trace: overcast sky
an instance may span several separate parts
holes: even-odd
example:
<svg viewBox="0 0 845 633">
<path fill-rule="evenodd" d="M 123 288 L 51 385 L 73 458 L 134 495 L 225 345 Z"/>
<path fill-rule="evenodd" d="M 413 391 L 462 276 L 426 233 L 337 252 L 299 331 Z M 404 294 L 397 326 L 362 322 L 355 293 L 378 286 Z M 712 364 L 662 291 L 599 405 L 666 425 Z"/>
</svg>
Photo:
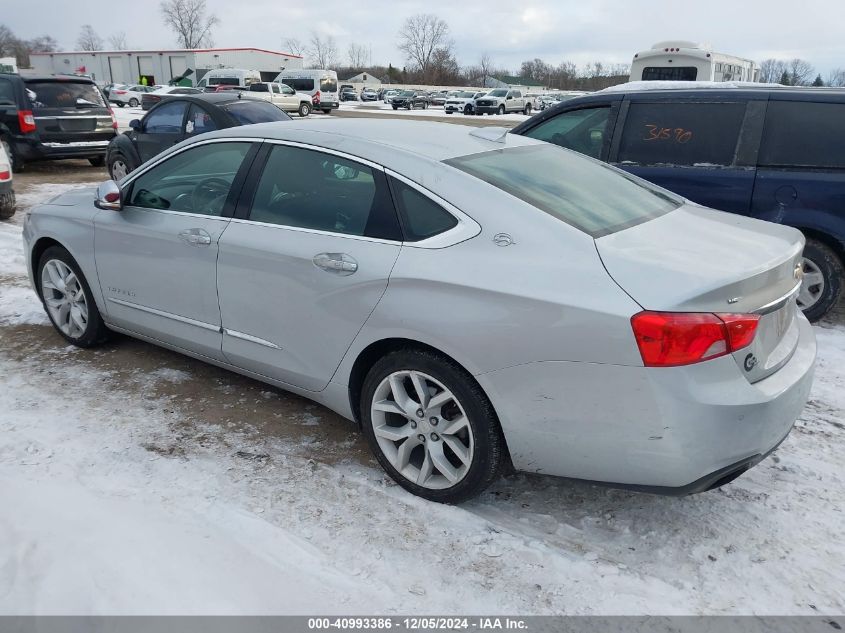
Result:
<svg viewBox="0 0 845 633">
<path fill-rule="evenodd" d="M 555 64 L 568 59 L 580 65 L 596 60 L 608 63 L 629 63 L 634 53 L 662 40 L 679 39 L 711 43 L 715 50 L 761 61 L 769 57 L 807 59 L 824 77 L 831 69 L 845 66 L 845 0 L 701 0 L 694 2 L 643 0 L 308 0 L 299 3 L 280 0 L 207 0 L 209 9 L 221 19 L 212 35 L 218 47 L 254 47 L 283 50 L 286 38 L 308 39 L 311 30 L 336 37 L 341 63 L 346 61 L 346 47 L 353 42 L 371 47 L 373 63 L 403 65 L 405 61 L 397 47 L 397 33 L 406 17 L 423 12 L 434 13 L 448 22 L 460 65 L 475 65 L 482 52 L 489 52 L 497 66 L 516 70 L 522 60 L 538 57 Z M 154 49 L 174 46 L 175 38 L 162 24 L 156 0 L 30 0 L 26 2 L 3 1 L 4 7 L 0 19 L 20 37 L 28 38 L 47 33 L 55 37 L 64 50 L 73 50 L 81 24 L 90 23 L 104 39 L 116 32 L 125 31 L 130 48 Z"/>
</svg>

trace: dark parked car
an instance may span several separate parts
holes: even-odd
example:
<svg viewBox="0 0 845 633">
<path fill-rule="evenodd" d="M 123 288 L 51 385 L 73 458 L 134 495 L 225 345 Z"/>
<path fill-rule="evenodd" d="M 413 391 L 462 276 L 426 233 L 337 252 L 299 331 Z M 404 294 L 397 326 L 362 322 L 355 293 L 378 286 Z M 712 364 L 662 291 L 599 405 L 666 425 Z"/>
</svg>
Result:
<svg viewBox="0 0 845 633">
<path fill-rule="evenodd" d="M 403 91 L 392 97 L 391 104 L 394 110 L 396 110 L 401 107 L 409 110 L 413 108 L 419 108 L 424 109 L 428 108 L 429 102 L 429 97 L 424 91 Z"/>
<path fill-rule="evenodd" d="M 437 106 L 444 106 L 447 99 L 447 96 L 445 92 L 436 92 L 430 94 L 430 105 Z"/>
<path fill-rule="evenodd" d="M 141 119 L 130 121 L 130 131 L 116 137 L 108 147 L 107 161 L 110 174 L 114 180 L 119 180 L 148 160 L 162 151 L 188 138 L 210 131 L 249 124 L 276 121 L 287 121 L 291 118 L 278 107 L 268 102 L 247 97 L 235 92 L 222 92 L 170 97 L 156 105 Z"/>
<path fill-rule="evenodd" d="M 159 102 L 171 96 L 197 94 L 201 94 L 205 91 L 193 87 L 175 86 L 171 87 L 162 88 L 153 92 L 142 94 L 141 108 L 146 111 L 150 109 Z"/>
<path fill-rule="evenodd" d="M 566 101 L 515 127 L 512 132 L 558 144 L 612 164 L 703 205 L 796 227 L 806 235 L 803 270 L 795 271 L 804 280 L 797 302 L 811 320 L 819 319 L 836 305 L 843 287 L 843 262 L 845 258 L 845 90 L 800 88 L 713 88 L 639 89 L 605 91 Z"/>
<path fill-rule="evenodd" d="M 341 102 L 350 101 L 359 101 L 358 95 L 353 88 L 343 88 L 340 93 L 339 99 Z"/>
<path fill-rule="evenodd" d="M 86 158 L 95 166 L 103 165 L 107 147 L 116 134 L 117 124 L 99 89 L 90 78 L 75 76 L 28 76 L 0 73 L 0 137 L 15 171 L 22 169 L 25 162 L 52 159 Z"/>
</svg>

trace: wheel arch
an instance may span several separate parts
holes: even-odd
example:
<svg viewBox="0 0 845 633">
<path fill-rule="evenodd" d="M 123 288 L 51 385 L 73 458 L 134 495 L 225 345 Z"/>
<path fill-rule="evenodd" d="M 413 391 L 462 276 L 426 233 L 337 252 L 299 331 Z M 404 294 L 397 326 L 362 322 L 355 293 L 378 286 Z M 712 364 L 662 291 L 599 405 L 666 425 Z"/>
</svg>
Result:
<svg viewBox="0 0 845 633">
<path fill-rule="evenodd" d="M 443 357 L 460 367 L 476 384 L 488 400 L 494 412 L 501 434 L 507 462 L 512 469 L 512 462 L 506 436 L 502 428 L 495 402 L 489 393 L 466 366 L 451 355 L 432 345 L 414 339 L 399 337 L 379 339 L 371 343 L 359 352 L 351 368 L 348 381 L 348 390 L 349 402 L 355 423 L 360 427 L 362 422 L 360 406 L 361 393 L 366 376 L 369 371 L 377 361 L 393 351 L 404 350 L 420 350 L 430 352 Z"/>
<path fill-rule="evenodd" d="M 53 246 L 57 246 L 66 250 L 73 255 L 68 248 L 57 240 L 51 237 L 40 237 L 33 245 L 30 254 L 30 263 L 33 274 L 32 276 L 36 291 L 40 294 L 40 281 L 38 273 L 38 264 L 44 252 L 49 248 Z"/>
<path fill-rule="evenodd" d="M 826 245 L 832 249 L 839 258 L 841 263 L 845 266 L 845 244 L 835 236 L 827 232 L 813 228 L 798 226 L 794 226 L 799 230 L 809 239 L 813 239 Z"/>
<path fill-rule="evenodd" d="M 61 241 L 50 235 L 43 235 L 34 242 L 29 255 L 30 269 L 32 273 L 32 282 L 37 293 L 40 298 L 40 280 L 38 268 L 38 264 L 44 252 L 52 246 L 57 246 L 67 251 L 79 267 L 91 290 L 92 297 L 98 309 L 102 315 L 106 315 L 105 301 L 100 288 L 99 279 L 93 259 L 89 262 L 79 257 L 73 248 L 69 247 L 67 243 Z"/>
</svg>

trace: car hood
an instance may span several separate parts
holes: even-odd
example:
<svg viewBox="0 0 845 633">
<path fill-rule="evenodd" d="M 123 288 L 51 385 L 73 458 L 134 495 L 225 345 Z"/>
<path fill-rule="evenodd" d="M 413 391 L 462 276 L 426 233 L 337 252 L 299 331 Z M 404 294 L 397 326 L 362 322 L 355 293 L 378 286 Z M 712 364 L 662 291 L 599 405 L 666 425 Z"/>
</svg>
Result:
<svg viewBox="0 0 845 633">
<path fill-rule="evenodd" d="M 722 212 L 688 203 L 678 209 L 655 219 L 597 239 L 597 250 L 610 276 L 636 301 L 647 310 L 724 312 L 751 312 L 791 292 L 799 281 L 795 271 L 801 260 L 804 239 L 800 231 L 780 225 Z"/>
<path fill-rule="evenodd" d="M 79 206 L 89 204 L 93 207 L 93 204 L 96 197 L 97 187 L 85 187 L 75 188 L 58 195 L 48 200 L 45 204 L 53 206 Z"/>
</svg>

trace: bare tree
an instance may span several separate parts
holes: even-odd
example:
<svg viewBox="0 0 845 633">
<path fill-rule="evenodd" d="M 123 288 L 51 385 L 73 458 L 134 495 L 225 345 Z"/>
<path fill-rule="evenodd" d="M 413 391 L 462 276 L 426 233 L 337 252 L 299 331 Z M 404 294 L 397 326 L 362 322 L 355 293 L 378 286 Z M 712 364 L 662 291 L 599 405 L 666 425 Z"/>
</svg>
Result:
<svg viewBox="0 0 845 633">
<path fill-rule="evenodd" d="M 480 58 L 478 66 L 481 74 L 482 80 L 481 84 L 483 84 L 486 79 L 490 74 L 494 65 L 492 58 L 487 52 L 483 52 Z"/>
<path fill-rule="evenodd" d="M 163 0 L 160 4 L 160 10 L 165 24 L 176 34 L 179 45 L 186 49 L 192 49 L 213 45 L 211 30 L 220 21 L 215 14 L 206 14 L 206 0 Z"/>
<path fill-rule="evenodd" d="M 799 58 L 795 58 L 789 62 L 789 73 L 790 85 L 797 86 L 806 85 L 809 83 L 814 72 L 813 66 L 808 62 Z"/>
<path fill-rule="evenodd" d="M 114 50 L 125 50 L 128 48 L 126 36 L 126 32 L 121 31 L 109 37 L 109 46 Z"/>
<path fill-rule="evenodd" d="M 360 69 L 370 65 L 369 53 L 369 49 L 362 45 L 357 44 L 353 42 L 348 47 L 347 53 L 350 69 Z"/>
<path fill-rule="evenodd" d="M 787 69 L 786 61 L 770 58 L 763 61 L 760 65 L 760 81 L 764 83 L 778 83 Z"/>
<path fill-rule="evenodd" d="M 32 52 L 54 52 L 58 50 L 58 44 L 55 38 L 49 35 L 43 35 L 32 39 L 27 42 L 29 51 Z"/>
<path fill-rule="evenodd" d="M 299 56 L 305 56 L 306 52 L 306 47 L 304 43 L 297 38 L 289 38 L 284 41 L 283 46 L 289 52 Z"/>
<path fill-rule="evenodd" d="M 306 50 L 307 55 L 311 60 L 313 67 L 318 68 L 326 69 L 337 66 L 337 45 L 333 36 L 323 36 L 312 30 L 309 47 Z"/>
<path fill-rule="evenodd" d="M 437 49 L 450 46 L 449 28 L 446 22 L 433 14 L 418 14 L 408 18 L 399 32 L 399 49 L 404 52 L 410 63 L 419 70 L 424 81 L 428 78 L 432 57 Z"/>
<path fill-rule="evenodd" d="M 0 56 L 5 57 L 14 55 L 18 40 L 13 31 L 7 25 L 0 24 Z"/>
<path fill-rule="evenodd" d="M 837 68 L 830 71 L 828 75 L 827 84 L 829 86 L 840 87 L 845 86 L 845 69 Z"/>
<path fill-rule="evenodd" d="M 77 42 L 78 49 L 82 51 L 93 51 L 102 50 L 104 47 L 103 39 L 99 36 L 90 24 L 86 24 L 82 26 Z"/>
</svg>

